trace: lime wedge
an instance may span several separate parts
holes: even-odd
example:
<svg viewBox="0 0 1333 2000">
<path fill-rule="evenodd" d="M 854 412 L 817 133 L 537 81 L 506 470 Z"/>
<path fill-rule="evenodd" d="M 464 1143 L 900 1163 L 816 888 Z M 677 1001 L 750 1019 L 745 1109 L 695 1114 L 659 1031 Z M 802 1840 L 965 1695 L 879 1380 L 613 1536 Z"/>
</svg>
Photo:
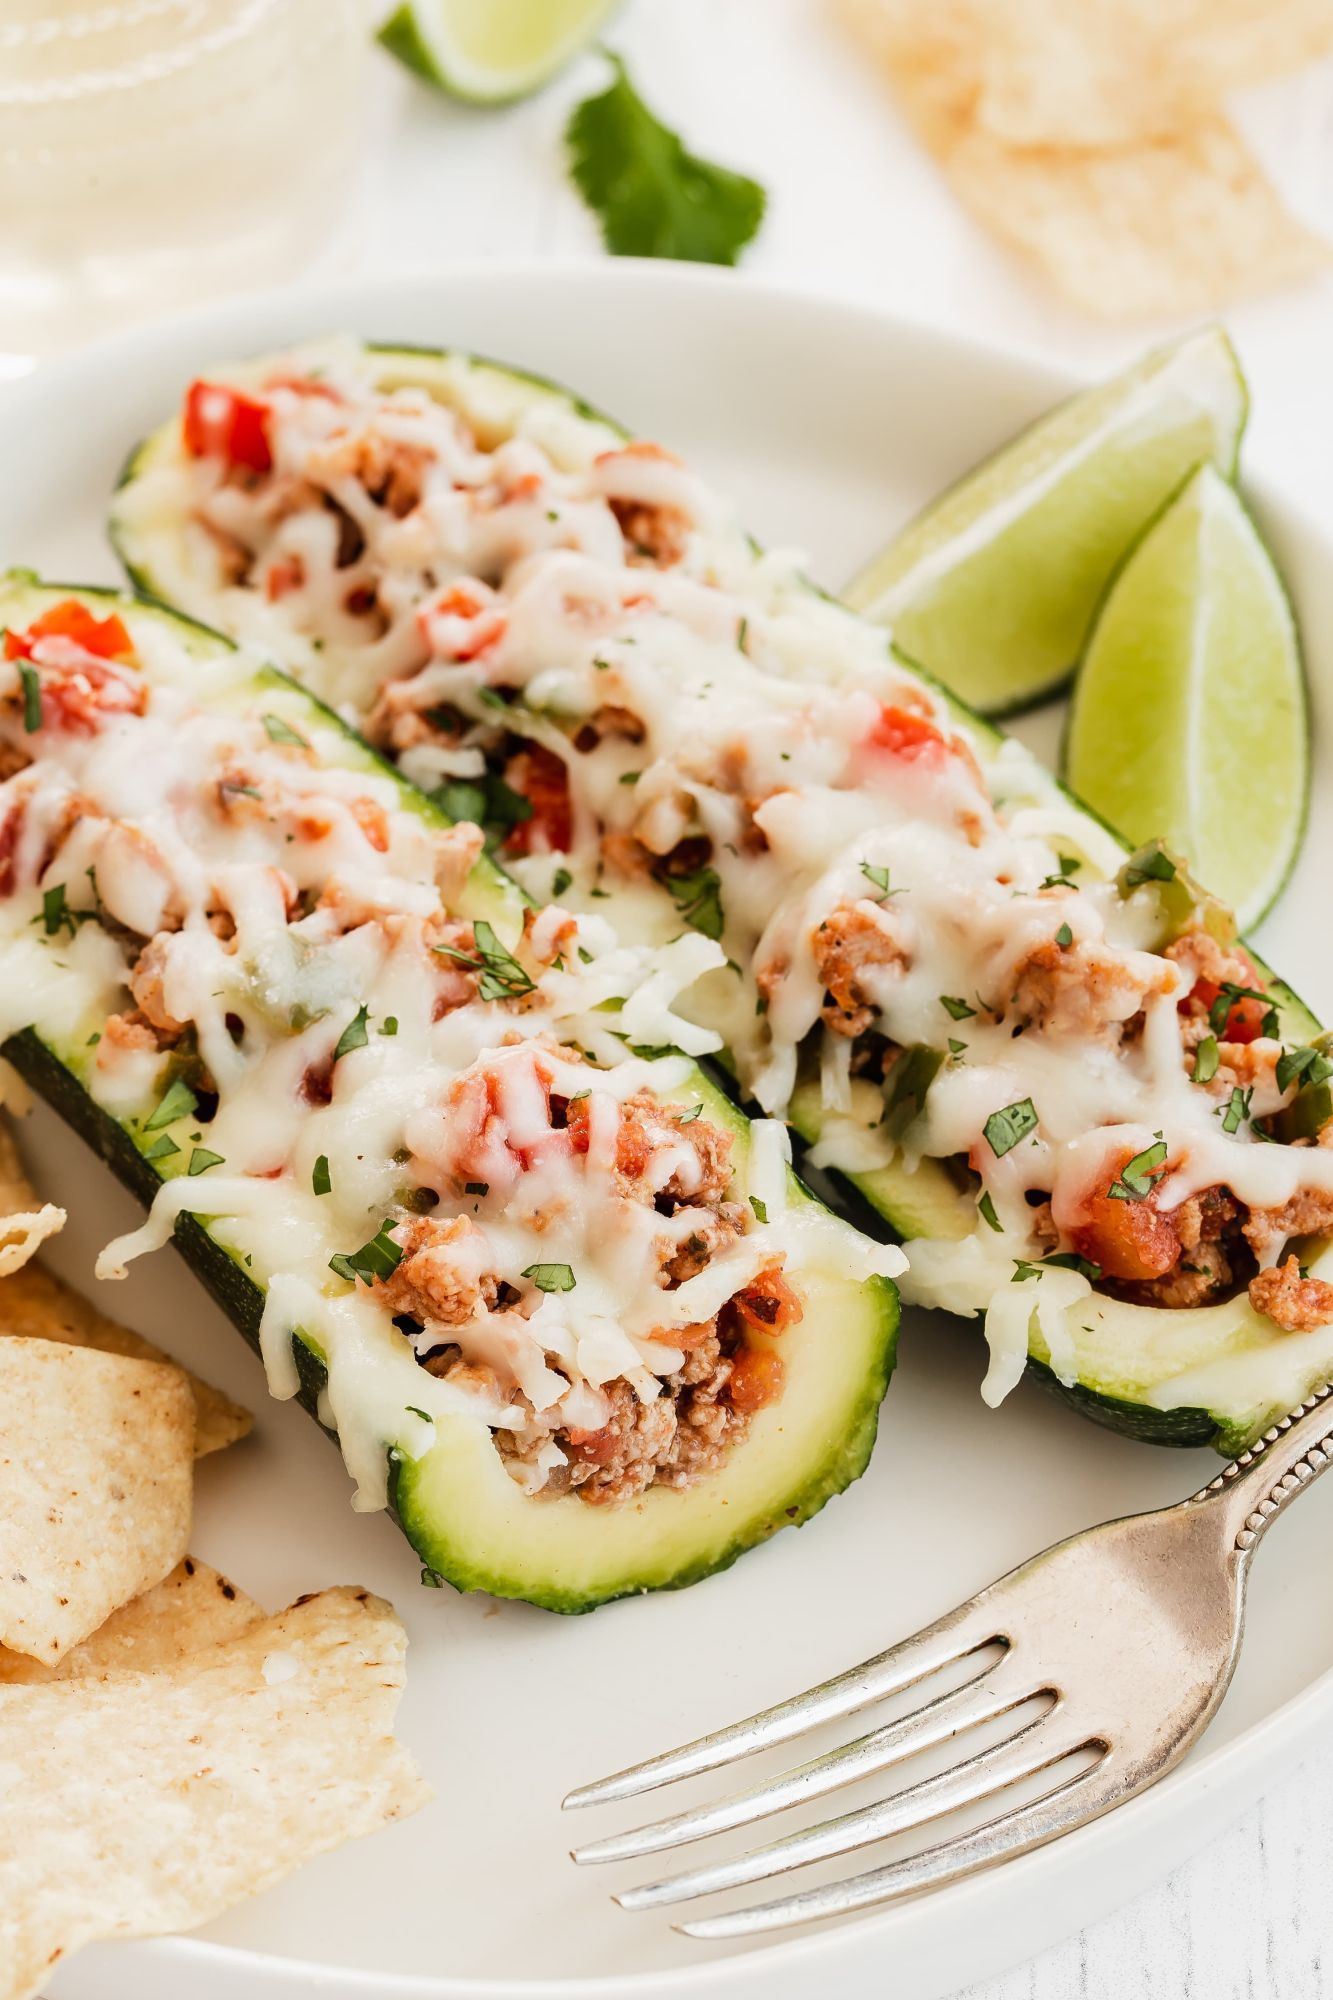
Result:
<svg viewBox="0 0 1333 2000">
<path fill-rule="evenodd" d="M 1101 611 L 1075 688 L 1066 740 L 1065 773 L 1072 788 L 1134 843 L 1157 837 L 1186 858 L 1197 878 L 1234 908 L 1243 929 L 1257 923 L 1279 894 L 1295 858 L 1306 816 L 1310 764 L 1306 702 L 1298 639 L 1289 603 L 1274 565 L 1234 488 L 1210 467 L 1203 467 L 1150 527 L 1113 584 Z"/>
<path fill-rule="evenodd" d="M 454 96 L 477 103 L 499 103 L 526 96 L 541 86 L 587 41 L 610 12 L 617 0 L 405 0 L 377 32 L 381 44 L 420 76 Z"/>
<path fill-rule="evenodd" d="M 1245 384 L 1235 354 L 1221 329 L 1206 328 L 1151 354 L 1128 372 L 1066 401 L 945 493 L 858 575 L 845 594 L 848 604 L 889 626 L 897 649 L 985 715 L 1009 714 L 1051 695 L 1067 679 L 1077 661 L 1108 579 L 1148 523 L 1193 467 L 1207 460 L 1231 474 L 1248 410 Z"/>
</svg>

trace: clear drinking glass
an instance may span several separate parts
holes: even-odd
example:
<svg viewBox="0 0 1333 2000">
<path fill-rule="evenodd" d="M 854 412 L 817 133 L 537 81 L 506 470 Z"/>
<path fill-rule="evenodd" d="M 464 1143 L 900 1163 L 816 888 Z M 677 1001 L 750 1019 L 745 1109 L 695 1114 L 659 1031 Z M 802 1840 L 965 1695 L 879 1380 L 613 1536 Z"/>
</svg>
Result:
<svg viewBox="0 0 1333 2000">
<path fill-rule="evenodd" d="M 115 325 L 216 294 L 275 281 L 315 255 L 340 216 L 360 144 L 367 44 L 362 0 L 9 0 L 0 0 L 0 372 L 18 373 L 30 357 L 89 338 Z"/>
</svg>

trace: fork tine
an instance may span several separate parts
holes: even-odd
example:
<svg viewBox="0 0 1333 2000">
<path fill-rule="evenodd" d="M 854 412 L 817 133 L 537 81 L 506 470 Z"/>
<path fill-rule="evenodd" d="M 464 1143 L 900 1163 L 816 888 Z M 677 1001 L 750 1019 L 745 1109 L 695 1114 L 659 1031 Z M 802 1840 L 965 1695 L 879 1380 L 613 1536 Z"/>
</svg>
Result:
<svg viewBox="0 0 1333 2000">
<path fill-rule="evenodd" d="M 1119 1800 L 1121 1794 L 1107 1767 L 1110 1756 L 1105 1747 L 1101 1762 L 1071 1775 L 1036 1800 L 1001 1815 L 967 1834 L 861 1875 L 739 1910 L 695 1919 L 675 1926 L 684 1934 L 707 1941 L 747 1937 L 797 1924 L 875 1907 L 941 1885 L 1041 1845 L 1092 1818 Z"/>
<path fill-rule="evenodd" d="M 961 1688 L 760 1785 L 622 1834 L 608 1836 L 574 1851 L 573 1859 L 580 1864 L 637 1858 L 745 1824 L 815 1798 L 877 1772 L 951 1738 L 963 1730 L 998 1718 L 1044 1690 L 1021 1687 L 1015 1693 L 996 1689 L 987 1673 Z"/>
<path fill-rule="evenodd" d="M 910 1786 L 879 1802 L 774 1840 L 755 1849 L 615 1894 L 614 1899 L 622 1908 L 637 1910 L 677 1903 L 762 1881 L 815 1862 L 827 1860 L 917 1828 L 962 1806 L 971 1805 L 1038 1774 L 1087 1746 L 1070 1732 L 1053 1732 L 1044 1715 L 1003 1741 L 933 1777 Z"/>
<path fill-rule="evenodd" d="M 745 1719 L 590 1784 L 572 1790 L 563 1801 L 565 1810 L 624 1800 L 679 1780 L 716 1770 L 749 1755 L 793 1739 L 827 1722 L 853 1713 L 908 1686 L 999 1638 L 994 1612 L 979 1611 L 975 1598 L 901 1643 L 814 1688 Z"/>
</svg>

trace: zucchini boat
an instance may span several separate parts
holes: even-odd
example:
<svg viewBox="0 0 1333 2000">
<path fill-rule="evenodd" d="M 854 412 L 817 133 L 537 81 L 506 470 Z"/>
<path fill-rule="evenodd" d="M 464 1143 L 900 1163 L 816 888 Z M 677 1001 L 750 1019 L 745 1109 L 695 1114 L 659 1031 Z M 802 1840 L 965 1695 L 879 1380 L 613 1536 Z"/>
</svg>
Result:
<svg viewBox="0 0 1333 2000">
<path fill-rule="evenodd" d="M 806 1139 L 814 1167 L 841 1175 L 907 1245 L 905 1299 L 985 1317 L 995 1401 L 1029 1368 L 1095 1419 L 1146 1440 L 1237 1448 L 1333 1369 L 1333 1149 L 1321 1148 L 1332 1068 L 1308 1010 L 1236 943 L 1233 921 L 1157 846 L 1132 855 L 1027 754 L 894 655 L 883 633 L 814 590 L 792 558 L 756 549 L 725 504 L 661 447 L 625 435 L 553 386 L 466 357 L 338 343 L 230 368 L 190 389 L 182 412 L 137 450 L 113 506 L 113 539 L 139 586 L 263 643 L 454 809 L 487 819 L 528 891 L 614 916 L 623 934 L 659 943 L 693 926 L 728 954 L 678 1005 L 720 1033 L 742 1090 Z"/>
<path fill-rule="evenodd" d="M 390 1504 L 433 1580 L 577 1612 L 624 1593 L 684 1585 L 723 1566 L 783 1525 L 804 1521 L 865 1467 L 893 1360 L 899 1251 L 874 1247 L 812 1199 L 790 1173 L 781 1125 L 750 1125 L 683 1054 L 713 1040 L 672 1014 L 670 998 L 719 948 L 695 936 L 664 952 L 624 948 L 604 920 L 535 907 L 483 856 L 480 829 L 451 821 L 306 691 L 199 626 L 117 594 L 49 588 L 15 573 L 0 588 L 0 1034 L 5 1054 L 151 1207 L 146 1223 L 102 1253 L 100 1276 L 171 1239 L 263 1357 L 275 1394 L 298 1395 L 338 1437 L 362 1509 Z"/>
</svg>

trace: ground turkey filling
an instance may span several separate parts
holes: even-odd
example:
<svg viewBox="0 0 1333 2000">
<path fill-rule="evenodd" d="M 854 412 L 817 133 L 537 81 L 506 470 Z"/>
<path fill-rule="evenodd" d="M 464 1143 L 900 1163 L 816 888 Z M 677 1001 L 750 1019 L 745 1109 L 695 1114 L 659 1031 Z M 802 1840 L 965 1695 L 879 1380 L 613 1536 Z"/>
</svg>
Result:
<svg viewBox="0 0 1333 2000">
<path fill-rule="evenodd" d="M 626 1379 L 611 1381 L 601 1392 L 604 1411 L 598 1425 L 550 1429 L 536 1412 L 522 1432 L 496 1432 L 497 1449 L 512 1463 L 534 1467 L 554 1443 L 564 1461 L 548 1468 L 539 1492 L 545 1498 L 573 1491 L 593 1505 L 633 1498 L 658 1483 L 678 1490 L 715 1471 L 744 1436 L 755 1413 L 779 1397 L 785 1376 L 782 1356 L 754 1336 L 779 1335 L 802 1319 L 802 1305 L 776 1257 L 708 1321 L 661 1331 L 662 1344 L 684 1351 L 682 1363 L 648 1400 Z M 657 1285 L 669 1292 L 705 1269 L 715 1253 L 741 1237 L 753 1221 L 750 1208 L 729 1198 L 731 1136 L 703 1119 L 639 1091 L 620 1104 L 615 1165 L 617 1194 L 650 1207 L 670 1225 L 654 1242 Z M 508 1288 L 496 1274 L 477 1275 L 468 1240 L 476 1226 L 467 1217 L 409 1217 L 392 1233 L 405 1254 L 384 1287 L 385 1298 L 431 1373 L 458 1385 L 498 1390 L 498 1379 L 446 1338 L 431 1339 L 453 1324 L 466 1325 L 479 1300 L 503 1318 Z M 590 1139 L 587 1100 L 548 1097 L 553 1132 L 563 1133 L 572 1156 L 586 1155 Z M 663 1186 L 653 1187 L 646 1170 L 663 1142 L 686 1144 L 698 1171 L 674 1174 Z M 516 1294 L 507 1309 L 522 1310 Z"/>
</svg>

